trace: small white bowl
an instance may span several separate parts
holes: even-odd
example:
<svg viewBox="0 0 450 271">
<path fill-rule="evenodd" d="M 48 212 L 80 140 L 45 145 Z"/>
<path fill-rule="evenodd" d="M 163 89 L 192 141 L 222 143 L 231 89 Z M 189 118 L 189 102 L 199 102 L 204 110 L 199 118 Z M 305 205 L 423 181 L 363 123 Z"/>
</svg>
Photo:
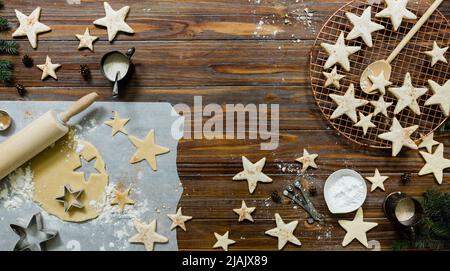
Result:
<svg viewBox="0 0 450 271">
<path fill-rule="evenodd" d="M 365 181 L 363 177 L 357 172 L 353 170 L 345 169 L 341 169 L 331 174 L 327 179 L 324 186 L 324 195 L 325 201 L 330 212 L 334 214 L 338 214 L 349 213 L 354 211 L 361 207 L 365 200 L 367 196 L 367 186 Z M 336 182 L 340 179 L 347 176 L 352 177 L 358 182 L 357 186 L 347 187 L 340 187 L 341 191 L 340 196 L 348 199 L 344 204 L 338 204 L 334 202 L 332 196 L 333 191 L 340 188 L 333 189 Z M 356 199 L 351 199 L 350 194 L 356 195 L 354 194 L 361 195 Z"/>
</svg>

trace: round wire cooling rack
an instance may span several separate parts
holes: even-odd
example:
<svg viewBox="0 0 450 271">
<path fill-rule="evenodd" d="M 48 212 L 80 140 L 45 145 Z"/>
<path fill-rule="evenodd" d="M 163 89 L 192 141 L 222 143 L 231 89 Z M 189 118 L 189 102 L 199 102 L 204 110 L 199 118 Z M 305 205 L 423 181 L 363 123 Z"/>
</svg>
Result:
<svg viewBox="0 0 450 271">
<path fill-rule="evenodd" d="M 310 74 L 313 93 L 317 104 L 325 118 L 337 131 L 350 140 L 359 144 L 375 148 L 392 148 L 391 142 L 379 139 L 378 135 L 389 131 L 394 115 L 404 127 L 416 125 L 420 126 L 411 137 L 415 141 L 429 134 L 438 128 L 447 118 L 442 112 L 438 105 L 424 106 L 425 102 L 433 95 L 431 89 L 417 100 L 420 106 L 421 115 L 417 115 L 407 107 L 395 115 L 393 113 L 397 100 L 388 90 L 384 97 L 385 102 L 393 102 L 394 104 L 388 108 L 388 118 L 381 114 L 373 117 L 372 122 L 377 126 L 369 129 L 365 136 L 361 127 L 355 127 L 353 122 L 345 115 L 335 119 L 329 119 L 337 106 L 329 96 L 331 94 L 344 95 L 350 84 L 355 84 L 355 97 L 369 101 L 378 100 L 380 94 L 367 94 L 362 91 L 359 84 L 361 75 L 368 65 L 377 60 L 386 59 L 414 25 L 417 20 L 404 20 L 400 28 L 395 33 L 389 19 L 375 18 L 375 14 L 384 9 L 384 1 L 369 1 L 355 0 L 345 5 L 332 15 L 320 30 L 311 53 L 310 64 Z M 433 14 L 391 64 L 392 68 L 391 87 L 402 86 L 406 72 L 410 73 L 415 87 L 425 87 L 429 89 L 428 80 L 432 80 L 442 85 L 450 78 L 450 65 L 439 61 L 435 66 L 431 68 L 431 60 L 424 52 L 432 50 L 434 40 L 441 47 L 449 47 L 450 35 L 450 27 L 448 21 L 442 13 L 437 10 Z M 324 87 L 326 79 L 322 73 L 328 54 L 321 48 L 320 43 L 334 44 L 342 31 L 346 35 L 354 28 L 344 13 L 350 12 L 360 16 L 368 6 L 372 6 L 372 21 L 384 25 L 385 29 L 372 33 L 374 46 L 370 49 L 360 38 L 346 42 L 346 46 L 361 46 L 361 50 L 350 57 L 351 68 L 350 72 L 346 72 L 338 65 L 338 73 L 346 76 L 340 82 L 342 87 L 338 90 L 332 86 Z M 432 3 L 427 0 L 416 0 L 410 2 L 407 8 L 420 18 Z M 374 112 L 374 107 L 368 104 L 356 110 L 366 115 Z M 369 2 L 382 2 L 371 4 Z"/>
</svg>

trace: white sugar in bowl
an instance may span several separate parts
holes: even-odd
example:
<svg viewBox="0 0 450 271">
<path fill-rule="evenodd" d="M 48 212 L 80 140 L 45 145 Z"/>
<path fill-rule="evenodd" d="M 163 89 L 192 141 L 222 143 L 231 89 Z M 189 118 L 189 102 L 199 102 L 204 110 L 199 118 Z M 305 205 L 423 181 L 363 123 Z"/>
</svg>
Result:
<svg viewBox="0 0 450 271">
<path fill-rule="evenodd" d="M 349 213 L 354 211 L 361 207 L 367 196 L 367 187 L 364 178 L 356 171 L 348 169 L 343 169 L 336 171 L 327 178 L 324 187 L 324 195 L 327 206 L 331 213 L 336 214 Z"/>
</svg>

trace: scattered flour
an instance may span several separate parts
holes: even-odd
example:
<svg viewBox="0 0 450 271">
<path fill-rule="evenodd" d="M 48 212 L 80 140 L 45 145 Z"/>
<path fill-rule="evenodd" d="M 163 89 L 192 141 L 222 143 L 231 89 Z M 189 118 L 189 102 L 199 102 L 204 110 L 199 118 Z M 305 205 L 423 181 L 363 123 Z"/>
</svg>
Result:
<svg viewBox="0 0 450 271">
<path fill-rule="evenodd" d="M 33 173 L 30 166 L 20 168 L 10 174 L 7 178 L 7 180 L 0 183 L 0 203 L 3 204 L 4 208 L 20 208 L 24 202 L 31 201 L 34 188 L 33 183 Z"/>
</svg>

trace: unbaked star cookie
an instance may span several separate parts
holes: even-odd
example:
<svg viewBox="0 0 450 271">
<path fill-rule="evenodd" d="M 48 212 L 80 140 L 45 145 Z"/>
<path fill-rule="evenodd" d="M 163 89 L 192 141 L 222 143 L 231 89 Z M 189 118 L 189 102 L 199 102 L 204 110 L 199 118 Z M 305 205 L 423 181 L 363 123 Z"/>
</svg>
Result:
<svg viewBox="0 0 450 271">
<path fill-rule="evenodd" d="M 363 134 L 366 135 L 369 128 L 373 128 L 377 126 L 371 122 L 373 115 L 372 113 L 366 116 L 360 112 L 359 111 L 359 116 L 360 120 L 355 124 L 353 125 L 356 127 L 361 127 L 363 130 Z"/>
<path fill-rule="evenodd" d="M 279 238 L 278 239 L 278 249 L 280 250 L 289 242 L 290 242 L 298 246 L 302 245 L 301 244 L 300 240 L 294 236 L 294 232 L 298 224 L 298 221 L 293 221 L 289 223 L 286 224 L 278 213 L 275 214 L 276 227 L 265 232 L 268 235 Z"/>
<path fill-rule="evenodd" d="M 337 70 L 337 66 L 336 65 L 330 73 L 326 72 L 323 72 L 323 74 L 326 78 L 326 83 L 325 81 L 324 87 L 327 87 L 331 85 L 338 89 L 340 88 L 340 80 L 344 78 L 346 76 L 338 74 Z"/>
<path fill-rule="evenodd" d="M 133 236 L 129 239 L 129 243 L 143 243 L 147 251 L 153 251 L 155 243 L 166 243 L 170 240 L 166 237 L 161 235 L 156 232 L 157 222 L 156 220 L 151 221 L 150 224 L 143 223 L 134 218 L 133 223 L 137 231 L 137 234 Z"/>
<path fill-rule="evenodd" d="M 118 132 L 122 132 L 123 134 L 127 135 L 127 131 L 125 127 L 125 126 L 129 121 L 129 119 L 127 117 L 126 119 L 120 118 L 120 116 L 118 112 L 116 110 L 114 113 L 114 116 L 112 120 L 105 121 L 104 123 L 112 128 L 112 136 L 115 136 Z"/>
<path fill-rule="evenodd" d="M 418 147 L 419 149 L 424 148 L 426 148 L 429 153 L 432 153 L 433 147 L 434 146 L 439 144 L 439 142 L 435 141 L 434 138 L 434 133 L 430 133 L 428 136 L 424 137 L 422 141 Z"/>
<path fill-rule="evenodd" d="M 387 6 L 385 9 L 378 13 L 376 15 L 377 18 L 390 18 L 393 25 L 394 31 L 397 31 L 401 24 L 404 18 L 405 19 L 410 19 L 412 20 L 417 19 L 417 16 L 413 13 L 407 9 L 407 5 L 409 1 L 410 0 L 385 0 Z"/>
<path fill-rule="evenodd" d="M 432 173 L 439 184 L 442 184 L 443 178 L 443 173 L 444 169 L 450 168 L 450 159 L 444 159 L 444 146 L 441 142 L 433 154 L 421 151 L 420 152 L 421 155 L 426 162 L 425 166 L 422 168 L 418 174 L 420 176 Z"/>
<path fill-rule="evenodd" d="M 417 99 L 426 93 L 429 90 L 426 88 L 415 88 L 412 83 L 412 79 L 410 73 L 406 73 L 403 86 L 398 88 L 391 88 L 387 89 L 398 99 L 396 106 L 394 110 L 394 114 L 398 114 L 402 110 L 408 106 L 415 114 L 419 115 L 421 114 L 419 104 L 417 103 Z"/>
<path fill-rule="evenodd" d="M 437 41 L 434 41 L 433 46 L 433 50 L 425 52 L 425 54 L 431 57 L 431 67 L 435 66 L 439 61 L 441 61 L 445 63 L 449 63 L 448 62 L 445 56 L 445 53 L 448 51 L 449 47 L 441 48 L 440 48 L 436 42 Z"/>
<path fill-rule="evenodd" d="M 367 239 L 366 233 L 378 225 L 378 223 L 370 222 L 365 222 L 363 216 L 363 209 L 359 208 L 353 220 L 352 221 L 344 220 L 339 220 L 338 222 L 341 227 L 347 232 L 342 243 L 344 247 L 351 243 L 355 239 L 356 239 L 367 248 L 369 247 Z"/>
<path fill-rule="evenodd" d="M 398 155 L 402 148 L 404 146 L 408 147 L 412 149 L 417 150 L 418 148 L 414 141 L 410 138 L 413 133 L 417 130 L 419 126 L 417 125 L 412 126 L 405 128 L 402 127 L 398 120 L 394 116 L 393 123 L 391 127 L 389 132 L 378 135 L 378 137 L 384 140 L 391 141 L 392 143 L 392 156 L 394 157 Z"/>
<path fill-rule="evenodd" d="M 135 32 L 125 21 L 126 18 L 131 7 L 126 6 L 117 11 L 113 10 L 111 6 L 106 2 L 104 2 L 104 8 L 106 16 L 102 18 L 95 21 L 94 22 L 95 25 L 103 26 L 107 28 L 108 35 L 108 39 L 111 43 L 119 31 L 124 32 L 132 34 Z"/>
<path fill-rule="evenodd" d="M 372 192 L 376 189 L 379 188 L 384 191 L 385 191 L 384 182 L 385 181 L 390 177 L 388 176 L 382 176 L 377 168 L 373 177 L 366 177 L 366 179 L 370 181 L 372 184 L 371 188 L 371 192 Z"/>
<path fill-rule="evenodd" d="M 425 105 L 439 105 L 440 108 L 446 117 L 450 115 L 450 79 L 442 86 L 432 80 L 428 80 L 428 82 L 434 95 L 428 99 L 425 103 Z"/>
<path fill-rule="evenodd" d="M 386 91 L 386 87 L 387 87 L 393 84 L 391 82 L 385 78 L 384 71 L 380 71 L 382 72 L 378 75 L 377 76 L 371 75 L 369 75 L 369 78 L 372 83 L 372 85 L 367 92 L 373 94 L 373 92 L 377 90 L 383 95 L 385 95 Z"/>
<path fill-rule="evenodd" d="M 234 240 L 229 239 L 229 231 L 228 231 L 223 235 L 221 235 L 215 232 L 214 231 L 214 235 L 217 241 L 214 245 L 213 248 L 221 248 L 225 251 L 228 251 L 228 247 L 236 243 Z"/>
<path fill-rule="evenodd" d="M 244 170 L 234 176 L 232 180 L 247 180 L 248 184 L 248 187 L 250 194 L 253 194 L 257 186 L 258 182 L 267 183 L 272 182 L 272 179 L 263 173 L 262 170 L 264 167 L 266 161 L 266 157 L 260 160 L 254 164 L 248 160 L 245 156 L 242 156 L 242 161 Z"/>
<path fill-rule="evenodd" d="M 345 94 L 342 96 L 334 94 L 329 94 L 330 97 L 338 106 L 333 113 L 330 118 L 333 119 L 337 118 L 345 114 L 355 123 L 358 121 L 357 118 L 356 108 L 366 105 L 368 101 L 361 99 L 355 98 L 354 84 L 351 84 Z"/>
<path fill-rule="evenodd" d="M 379 101 L 370 101 L 370 104 L 375 107 L 374 111 L 373 116 L 377 116 L 380 113 L 387 117 L 388 117 L 387 109 L 394 103 L 392 102 L 385 102 L 384 97 L 382 96 L 380 96 L 378 100 Z"/>
<path fill-rule="evenodd" d="M 350 65 L 349 56 L 361 50 L 361 47 L 357 46 L 345 46 L 345 39 L 344 34 L 342 31 L 335 45 L 331 44 L 323 43 L 321 45 L 328 54 L 329 56 L 324 66 L 324 70 L 330 68 L 336 64 L 340 64 L 346 72 L 350 71 Z"/>
<path fill-rule="evenodd" d="M 239 217 L 238 221 L 241 222 L 245 220 L 250 220 L 248 221 L 254 222 L 252 215 L 251 217 L 251 213 L 253 213 L 255 211 L 256 207 L 247 207 L 247 206 L 244 200 L 242 200 L 241 208 L 237 209 L 233 209 L 234 212 L 239 215 Z"/>
<path fill-rule="evenodd" d="M 91 36 L 90 33 L 89 28 L 86 28 L 84 35 L 76 34 L 77 39 L 80 41 L 78 48 L 79 49 L 87 48 L 91 51 L 94 51 L 93 44 L 99 37 L 95 36 Z"/>
<path fill-rule="evenodd" d="M 28 16 L 24 15 L 24 14 L 17 10 L 15 10 L 16 16 L 20 24 L 18 28 L 12 35 L 12 37 L 16 37 L 27 36 L 32 48 L 36 48 L 38 39 L 37 38 L 38 34 L 46 32 L 51 31 L 51 28 L 44 24 L 39 21 L 40 14 L 42 8 L 38 7 Z"/>
<path fill-rule="evenodd" d="M 176 228 L 177 227 L 179 227 L 185 231 L 186 231 L 186 229 L 185 222 L 186 222 L 192 219 L 192 216 L 186 216 L 182 214 L 181 206 L 177 211 L 177 213 L 175 214 L 168 214 L 168 216 L 172 222 L 171 229 L 172 230 Z"/>
<path fill-rule="evenodd" d="M 315 160 L 318 156 L 318 154 L 309 154 L 309 153 L 305 148 L 303 151 L 303 156 L 299 158 L 296 159 L 296 161 L 302 164 L 302 172 L 305 172 L 309 167 L 316 168 L 318 167 L 316 163 L 315 164 Z"/>
<path fill-rule="evenodd" d="M 129 162 L 133 164 L 141 161 L 146 160 L 154 172 L 157 170 L 156 156 L 168 153 L 170 151 L 168 148 L 160 146 L 155 143 L 155 138 L 154 131 L 153 129 L 147 134 L 146 139 L 142 140 L 134 136 L 128 136 L 133 145 L 138 149 Z"/>
<path fill-rule="evenodd" d="M 61 67 L 61 64 L 53 64 L 50 57 L 48 56 L 47 55 L 45 64 L 37 65 L 37 66 L 42 72 L 41 80 L 43 80 L 50 76 L 56 80 L 58 79 L 55 71 Z"/>
<path fill-rule="evenodd" d="M 384 29 L 384 26 L 371 21 L 371 6 L 365 9 L 361 17 L 349 12 L 346 13 L 346 17 L 350 20 L 353 25 L 353 28 L 346 38 L 348 40 L 352 40 L 361 37 L 365 43 L 369 47 L 373 47 L 372 34 L 373 32 L 378 31 Z"/>
</svg>

